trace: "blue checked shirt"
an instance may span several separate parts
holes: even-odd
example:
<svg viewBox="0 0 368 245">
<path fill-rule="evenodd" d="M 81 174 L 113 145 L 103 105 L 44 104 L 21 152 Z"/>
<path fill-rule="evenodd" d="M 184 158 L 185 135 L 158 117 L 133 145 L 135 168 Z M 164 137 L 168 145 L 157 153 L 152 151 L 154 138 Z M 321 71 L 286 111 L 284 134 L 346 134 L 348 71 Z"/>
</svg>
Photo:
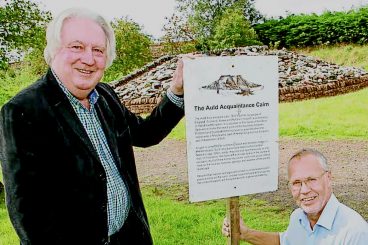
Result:
<svg viewBox="0 0 368 245">
<path fill-rule="evenodd" d="M 59 79 L 53 71 L 53 73 L 61 88 L 65 93 L 78 117 L 87 133 L 89 138 L 93 145 L 100 159 L 106 174 L 107 184 L 107 197 L 108 201 L 107 205 L 108 221 L 108 234 L 109 236 L 117 232 L 123 225 L 127 217 L 129 210 L 128 191 L 119 173 L 112 155 L 95 109 L 95 105 L 98 99 L 99 95 L 96 89 L 92 91 L 89 97 L 90 108 L 89 110 L 82 105 L 77 98 L 73 96 Z"/>
</svg>

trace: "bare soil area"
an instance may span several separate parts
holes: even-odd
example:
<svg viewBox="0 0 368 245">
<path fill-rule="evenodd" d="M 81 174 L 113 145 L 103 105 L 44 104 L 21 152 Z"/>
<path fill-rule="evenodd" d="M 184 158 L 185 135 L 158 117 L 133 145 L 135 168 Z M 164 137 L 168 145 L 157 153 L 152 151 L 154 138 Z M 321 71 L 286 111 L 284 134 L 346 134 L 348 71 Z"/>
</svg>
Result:
<svg viewBox="0 0 368 245">
<path fill-rule="evenodd" d="M 252 195 L 252 197 L 265 200 L 279 207 L 294 208 L 295 206 L 287 187 L 286 164 L 290 156 L 296 151 L 304 147 L 314 148 L 325 154 L 327 158 L 332 171 L 334 187 L 334 193 L 341 202 L 351 207 L 357 211 L 368 221 L 368 141 L 356 140 L 337 140 L 323 141 L 291 139 L 280 139 L 279 144 L 279 189 L 275 192 Z M 188 186 L 187 162 L 186 153 L 186 141 L 164 139 L 159 145 L 144 149 L 136 148 L 135 152 L 138 174 L 140 179 L 141 185 L 155 185 L 164 186 L 179 185 Z M 183 193 L 183 197 L 187 197 L 187 193 Z"/>
</svg>

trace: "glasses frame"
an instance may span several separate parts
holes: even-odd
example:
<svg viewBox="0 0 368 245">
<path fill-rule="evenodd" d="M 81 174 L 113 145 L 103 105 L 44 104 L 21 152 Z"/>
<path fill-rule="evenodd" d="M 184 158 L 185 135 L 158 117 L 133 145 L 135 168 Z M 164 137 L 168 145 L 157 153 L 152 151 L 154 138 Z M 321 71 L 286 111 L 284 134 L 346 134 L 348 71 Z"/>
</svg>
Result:
<svg viewBox="0 0 368 245">
<path fill-rule="evenodd" d="M 323 173 L 316 177 L 310 177 L 299 180 L 294 180 L 293 182 L 288 181 L 287 184 L 290 190 L 293 191 L 300 191 L 302 187 L 303 183 L 309 188 L 311 189 L 311 181 L 315 181 L 314 180 L 318 182 L 325 174 L 329 172 L 330 171 L 324 171 Z M 295 187 L 294 184 L 298 181 L 299 181 L 300 186 Z"/>
</svg>

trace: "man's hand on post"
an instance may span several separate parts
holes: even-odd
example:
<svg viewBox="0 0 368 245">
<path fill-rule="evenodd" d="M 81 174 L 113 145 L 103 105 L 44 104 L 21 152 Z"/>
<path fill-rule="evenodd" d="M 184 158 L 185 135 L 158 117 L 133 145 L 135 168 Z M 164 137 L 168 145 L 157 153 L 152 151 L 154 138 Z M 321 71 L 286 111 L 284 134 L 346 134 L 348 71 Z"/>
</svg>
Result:
<svg viewBox="0 0 368 245">
<path fill-rule="evenodd" d="M 241 240 L 245 240 L 245 237 L 247 233 L 248 233 L 250 229 L 246 226 L 242 218 L 240 218 L 239 223 L 240 228 L 239 230 L 240 234 L 240 238 Z M 225 217 L 223 223 L 222 230 L 222 234 L 227 237 L 231 236 L 230 235 L 230 225 L 229 221 L 227 217 Z"/>
</svg>

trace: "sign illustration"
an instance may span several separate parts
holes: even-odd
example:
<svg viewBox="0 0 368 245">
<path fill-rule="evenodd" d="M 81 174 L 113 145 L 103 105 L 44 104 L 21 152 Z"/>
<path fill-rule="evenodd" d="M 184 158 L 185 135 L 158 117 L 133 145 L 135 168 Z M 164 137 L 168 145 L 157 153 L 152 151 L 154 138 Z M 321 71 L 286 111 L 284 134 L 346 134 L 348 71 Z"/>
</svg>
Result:
<svg viewBox="0 0 368 245">
<path fill-rule="evenodd" d="M 235 91 L 237 95 L 238 94 L 246 96 L 248 95 L 252 95 L 255 90 L 259 90 L 264 88 L 263 87 L 262 85 L 250 82 L 243 78 L 242 75 L 221 75 L 220 78 L 209 85 L 201 87 L 204 89 L 207 89 L 216 90 L 217 94 L 224 90 L 230 90 Z"/>
</svg>

